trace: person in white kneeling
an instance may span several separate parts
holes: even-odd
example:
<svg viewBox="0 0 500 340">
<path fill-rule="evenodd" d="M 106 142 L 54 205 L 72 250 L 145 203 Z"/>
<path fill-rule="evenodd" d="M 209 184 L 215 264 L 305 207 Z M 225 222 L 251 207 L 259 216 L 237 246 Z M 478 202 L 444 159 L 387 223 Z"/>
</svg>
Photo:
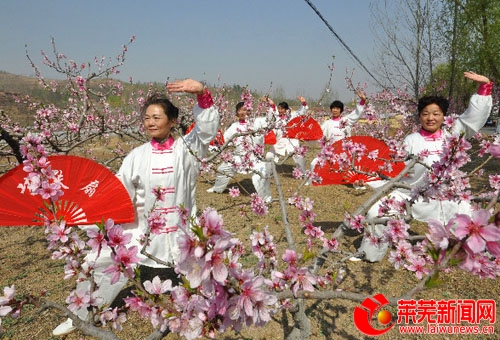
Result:
<svg viewBox="0 0 500 340">
<path fill-rule="evenodd" d="M 443 151 L 443 143 L 446 136 L 451 134 L 456 135 L 464 133 L 466 138 L 473 136 L 484 126 L 492 107 L 492 99 L 491 94 L 492 84 L 487 77 L 471 72 L 464 72 L 464 76 L 480 84 L 478 91 L 471 97 L 468 109 L 455 120 L 450 132 L 442 129 L 449 103 L 444 97 L 436 96 L 430 96 L 422 97 L 418 103 L 418 117 L 421 127 L 419 131 L 409 134 L 403 142 L 409 155 L 420 156 L 425 165 L 417 164 L 411 174 L 405 177 L 402 181 L 412 187 L 417 186 L 422 183 L 426 173 L 433 163 L 439 160 Z M 412 205 L 411 214 L 414 219 L 425 222 L 431 219 L 439 220 L 444 224 L 457 213 L 471 214 L 471 205 L 466 201 L 457 202 L 453 201 L 432 199 L 426 202 L 423 198 L 419 198 Z M 368 227 L 358 251 L 365 254 L 364 259 L 370 262 L 377 262 L 383 259 L 390 246 L 389 242 L 385 240 L 384 235 L 385 224 L 374 224 Z M 388 195 L 399 201 L 410 200 L 411 194 L 409 190 L 399 188 L 393 191 Z M 379 208 L 381 200 L 372 206 L 365 217 L 368 222 L 379 217 Z M 368 182 L 368 184 L 380 189 L 384 181 Z"/>
<path fill-rule="evenodd" d="M 267 203 L 272 201 L 270 186 L 271 165 L 267 162 L 259 159 L 252 152 L 259 144 L 263 149 L 264 145 L 263 133 L 250 134 L 253 131 L 258 131 L 263 129 L 262 122 L 259 120 L 252 125 L 248 120 L 248 114 L 250 110 L 245 107 L 245 102 L 239 102 L 236 106 L 236 115 L 238 120 L 230 125 L 224 133 L 224 141 L 230 141 L 234 147 L 231 162 L 222 162 L 217 169 L 217 173 L 214 186 L 206 190 L 211 193 L 222 193 L 227 187 L 231 178 L 237 172 L 245 174 L 252 171 L 257 172 L 252 174 L 252 182 L 258 195 Z M 239 133 L 244 135 L 234 137 Z"/>
</svg>

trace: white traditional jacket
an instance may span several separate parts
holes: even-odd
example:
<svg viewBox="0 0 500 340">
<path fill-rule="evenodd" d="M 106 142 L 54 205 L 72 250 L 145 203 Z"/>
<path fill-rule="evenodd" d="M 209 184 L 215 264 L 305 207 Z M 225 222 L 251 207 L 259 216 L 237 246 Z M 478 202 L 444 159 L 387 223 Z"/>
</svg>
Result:
<svg viewBox="0 0 500 340">
<path fill-rule="evenodd" d="M 428 166 L 439 160 L 443 151 L 443 143 L 446 136 L 450 133 L 454 135 L 464 133 L 465 137 L 471 137 L 484 126 L 492 107 L 492 98 L 489 91 L 484 94 L 475 94 L 471 97 L 468 109 L 455 120 L 450 132 L 441 129 L 435 133 L 431 134 L 422 130 L 412 133 L 405 138 L 404 143 L 407 151 L 412 155 L 418 155 L 425 151 L 427 155 L 421 159 Z M 445 224 L 457 213 L 470 214 L 472 209 L 470 203 L 466 201 L 457 202 L 453 201 L 432 199 L 427 201 L 420 197 L 412 206 L 411 217 L 427 223 L 431 218 Z M 373 262 L 383 259 L 388 249 L 388 244 L 385 240 L 377 245 L 372 244 L 369 238 L 365 234 L 359 250 L 365 252 L 365 259 Z M 428 169 L 424 165 L 417 164 L 411 174 L 402 180 L 413 187 L 421 185 Z M 409 200 L 412 194 L 409 190 L 398 188 L 389 194 L 398 200 Z M 371 233 L 378 237 L 382 237 L 385 226 L 377 224 L 368 228 Z M 379 201 L 371 207 L 366 216 L 368 221 L 378 216 Z M 370 186 L 379 187 L 384 181 L 368 182 Z"/>
<path fill-rule="evenodd" d="M 274 130 L 276 135 L 276 144 L 273 145 L 273 148 L 276 154 L 283 156 L 294 153 L 296 148 L 300 146 L 298 139 L 292 138 L 288 138 L 283 135 L 283 129 L 278 128 Z M 289 118 L 287 117 L 280 117 L 276 107 L 275 107 L 270 110 L 270 113 L 275 115 L 276 123 L 276 127 L 284 127 L 291 120 L 296 117 L 304 115 L 307 111 L 308 107 L 307 105 L 301 105 L 301 108 L 297 111 L 292 111 Z"/>
<path fill-rule="evenodd" d="M 356 123 L 360 118 L 364 110 L 364 102 L 357 104 L 355 110 L 345 116 L 339 116 L 337 119 L 333 118 L 328 119 L 321 124 L 321 128 L 323 132 L 323 137 L 327 139 L 332 143 L 343 139 L 351 135 L 351 129 Z"/>
<path fill-rule="evenodd" d="M 177 209 L 181 204 L 189 211 L 191 216 L 196 216 L 196 182 L 200 166 L 197 157 L 202 158 L 207 154 L 209 143 L 216 135 L 219 124 L 219 112 L 213 105 L 203 109 L 196 104 L 193 111 L 196 124 L 192 131 L 188 134 L 180 137 L 174 141 L 172 137 L 162 145 L 154 141 L 142 145 L 132 150 L 125 158 L 118 172 L 118 176 L 125 186 L 130 195 L 136 211 L 136 217 L 134 223 L 124 224 L 124 229 L 133 234 L 133 244 L 139 245 L 139 240 L 148 230 L 147 216 L 155 204 L 155 196 L 151 190 L 160 187 L 166 189 L 165 202 L 158 201 L 154 209 L 163 212 L 167 219 L 167 228 L 170 232 L 157 235 L 151 235 L 152 242 L 146 251 L 161 260 L 167 262 L 173 262 L 178 254 L 177 237 L 181 231 L 176 229 L 181 219 Z M 141 255 L 141 264 L 153 267 L 163 267 L 155 262 Z"/>
<path fill-rule="evenodd" d="M 435 162 L 439 160 L 443 150 L 443 143 L 446 137 L 451 134 L 456 135 L 464 134 L 465 138 L 470 138 L 480 130 L 484 125 L 488 117 L 492 107 L 492 97 L 488 95 L 473 94 L 471 98 L 467 110 L 456 119 L 452 127 L 450 132 L 446 130 L 441 130 L 431 135 L 421 130 L 408 135 L 404 141 L 405 148 L 410 155 L 418 155 L 427 150 L 428 155 L 421 160 L 428 166 L 430 166 Z M 420 184 L 427 170 L 423 165 L 417 164 L 412 175 L 403 180 L 414 186 Z"/>
</svg>

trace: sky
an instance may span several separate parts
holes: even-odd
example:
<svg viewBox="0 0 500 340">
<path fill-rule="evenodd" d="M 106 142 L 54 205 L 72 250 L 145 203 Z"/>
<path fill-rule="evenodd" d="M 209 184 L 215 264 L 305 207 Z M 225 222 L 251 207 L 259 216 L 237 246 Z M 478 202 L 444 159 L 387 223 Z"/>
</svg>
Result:
<svg viewBox="0 0 500 340">
<path fill-rule="evenodd" d="M 19 75 L 34 75 L 26 56 L 26 49 L 36 65 L 41 66 L 41 50 L 52 53 L 51 38 L 55 39 L 57 50 L 78 63 L 91 61 L 96 57 L 114 58 L 133 35 L 136 40 L 128 48 L 125 64 L 121 69 L 120 79 L 146 82 L 188 78 L 204 80 L 213 85 L 236 84 L 265 93 L 270 89 L 276 92 L 281 89 L 289 97 L 301 96 L 319 98 L 330 76 L 329 65 L 334 62 L 335 69 L 330 89 L 344 102 L 357 96 L 346 89 L 345 76 L 354 72 L 353 81 L 370 84 L 367 92 L 372 93 L 377 91 L 369 75 L 345 49 L 305 0 L 300 0 L 146 0 L 142 1 L 128 0 L 49 0 L 3 0 L 0 15 L 0 70 Z M 373 73 L 374 40 L 370 28 L 370 0 L 310 0 L 334 30 L 368 69 Z M 52 75 L 46 67 L 40 69 L 48 79 Z"/>
</svg>

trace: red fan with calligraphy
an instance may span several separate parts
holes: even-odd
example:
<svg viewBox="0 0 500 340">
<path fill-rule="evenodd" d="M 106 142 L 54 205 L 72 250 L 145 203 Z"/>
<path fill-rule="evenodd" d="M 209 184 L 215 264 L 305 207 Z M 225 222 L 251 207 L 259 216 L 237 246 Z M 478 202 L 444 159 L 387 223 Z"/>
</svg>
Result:
<svg viewBox="0 0 500 340">
<path fill-rule="evenodd" d="M 117 223 L 134 222 L 134 209 L 129 194 L 119 179 L 108 168 L 89 159 L 73 156 L 57 155 L 59 156 L 49 156 L 50 166 L 57 172 L 57 176 L 62 184 L 64 193 L 55 204 L 57 214 L 55 218 L 65 220 L 67 225 L 84 225 L 93 224 L 111 218 Z M 23 170 L 23 165 L 20 165 L 0 177 L 0 194 L 2 198 L 0 205 L 0 226 L 44 225 L 44 217 L 54 220 L 53 216 L 47 208 L 48 200 L 43 200 L 40 195 L 32 195 L 27 187 L 28 182 L 27 177 L 28 173 Z"/>
<path fill-rule="evenodd" d="M 318 122 L 311 117 L 305 116 L 297 116 L 289 121 L 286 127 L 286 137 L 293 138 L 305 141 L 318 140 L 322 138 L 323 134 L 321 127 Z"/>
<path fill-rule="evenodd" d="M 322 166 L 316 165 L 314 170 L 322 179 L 322 183 L 313 182 L 313 185 L 352 184 L 357 181 L 368 182 L 382 179 L 378 174 L 391 178 L 396 176 L 403 170 L 405 166 L 404 162 L 394 160 L 393 153 L 385 142 L 376 138 L 369 136 L 352 136 L 336 142 L 331 145 L 332 150 L 335 155 L 340 155 L 345 159 L 347 159 L 347 163 L 352 164 L 357 171 L 351 169 L 341 170 L 338 162 L 327 162 Z M 348 151 L 344 150 L 344 143 L 352 142 L 355 147 L 359 150 L 365 150 L 361 153 L 361 157 L 355 157 Z"/>
</svg>

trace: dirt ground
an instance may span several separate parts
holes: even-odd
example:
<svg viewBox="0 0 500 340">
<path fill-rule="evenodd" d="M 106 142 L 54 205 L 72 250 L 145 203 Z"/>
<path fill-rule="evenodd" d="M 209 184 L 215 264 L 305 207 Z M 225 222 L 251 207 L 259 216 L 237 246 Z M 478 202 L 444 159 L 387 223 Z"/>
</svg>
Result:
<svg viewBox="0 0 500 340">
<path fill-rule="evenodd" d="M 63 281 L 63 262 L 51 261 L 42 227 L 5 227 L 0 229 L 0 287 L 14 284 L 18 292 L 29 292 L 35 294 L 45 291 L 47 299 L 62 303 L 74 285 L 74 281 Z M 286 240 L 283 228 L 280 207 L 277 201 L 270 204 L 268 216 L 258 217 L 249 212 L 245 217 L 240 217 L 240 205 L 248 202 L 253 189 L 249 176 L 238 175 L 229 186 L 239 185 L 243 194 L 234 200 L 226 193 L 221 194 L 205 193 L 214 178 L 200 177 L 198 185 L 198 208 L 214 207 L 223 215 L 225 226 L 250 247 L 248 237 L 253 229 L 260 229 L 267 225 L 282 249 L 284 249 Z M 345 291 L 362 293 L 369 297 L 380 292 L 389 298 L 401 296 L 418 282 L 414 275 L 404 270 L 395 271 L 389 261 L 385 260 L 379 263 L 348 262 L 345 280 L 337 287 Z M 353 310 L 359 303 L 340 299 L 336 300 L 309 300 L 307 312 L 312 322 L 311 340 L 330 339 L 369 339 L 357 330 L 353 322 Z M 357 190 L 351 186 L 308 186 L 301 189 L 301 194 L 312 198 L 317 216 L 315 225 L 321 226 L 326 233 L 332 233 L 343 220 L 345 211 L 352 211 L 370 196 L 371 190 Z M 460 271 L 453 271 L 441 277 L 444 281 L 441 285 L 418 294 L 417 299 L 447 300 L 452 299 L 499 299 L 500 286 L 496 280 L 482 279 Z M 67 318 L 61 313 L 51 310 L 40 311 L 28 306 L 18 319 L 2 318 L 3 332 L 0 339 L 55 339 L 51 334 L 52 329 Z M 238 333 L 231 332 L 217 335 L 217 339 L 233 340 L 238 339 L 254 340 L 283 339 L 291 321 L 289 313 L 274 315 L 274 320 L 262 329 L 250 328 Z M 496 321 L 494 335 L 450 335 L 418 336 L 402 335 L 394 329 L 378 338 L 382 339 L 423 339 L 429 337 L 435 339 L 499 339 L 500 327 Z M 119 335 L 123 339 L 144 339 L 151 329 L 149 323 L 129 314 L 131 320 Z M 293 165 L 291 159 L 276 168 L 286 196 L 291 196 L 300 182 L 291 176 Z M 298 213 L 292 206 L 288 206 L 288 216 L 299 250 L 305 247 L 297 219 Z M 342 249 L 354 251 L 360 242 L 360 236 L 353 232 L 348 234 L 341 242 Z M 66 340 L 93 339 L 78 332 L 65 336 Z M 177 335 L 169 334 L 166 339 L 179 339 Z"/>
</svg>

